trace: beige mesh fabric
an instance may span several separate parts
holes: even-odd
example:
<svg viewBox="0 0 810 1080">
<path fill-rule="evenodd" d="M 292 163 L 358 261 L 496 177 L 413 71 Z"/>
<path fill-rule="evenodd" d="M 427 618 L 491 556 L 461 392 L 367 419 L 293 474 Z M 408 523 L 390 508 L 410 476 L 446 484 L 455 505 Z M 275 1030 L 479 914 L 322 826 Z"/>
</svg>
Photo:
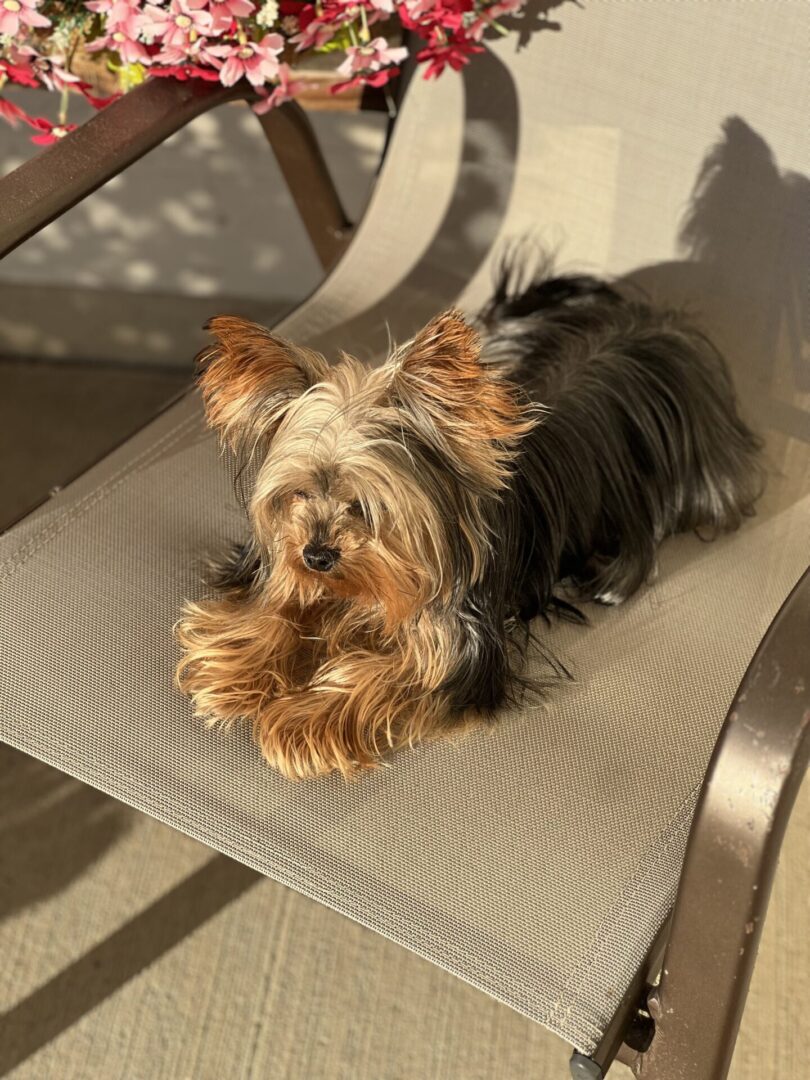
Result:
<svg viewBox="0 0 810 1080">
<path fill-rule="evenodd" d="M 4 739 L 336 909 L 434 961 L 589 1051 L 593 1049 L 672 901 L 692 811 L 712 744 L 737 684 L 762 634 L 810 557 L 810 378 L 801 351 L 807 332 L 807 6 L 801 3 L 647 1 L 559 8 L 559 31 L 543 30 L 515 57 L 511 38 L 470 72 L 464 98 L 458 80 L 413 84 L 367 222 L 334 277 L 281 328 L 292 337 L 372 355 L 385 343 L 387 322 L 399 338 L 459 292 L 470 305 L 485 289 L 486 259 L 497 240 L 531 226 L 558 249 L 562 265 L 610 270 L 662 298 L 689 301 L 730 354 L 749 413 L 768 435 L 772 478 L 758 516 L 738 533 L 709 545 L 684 536 L 664 544 L 659 580 L 620 610 L 590 610 L 591 626 L 541 630 L 577 676 L 545 705 L 506 715 L 493 730 L 395 755 L 386 768 L 349 786 L 335 777 L 297 785 L 264 767 L 247 734 L 204 731 L 171 685 L 177 652 L 170 632 L 183 597 L 201 595 L 197 560 L 245 528 L 226 467 L 203 427 L 197 397 L 189 396 L 0 541 L 0 722 Z M 695 192 L 702 164 L 717 142 L 716 166 Z"/>
</svg>

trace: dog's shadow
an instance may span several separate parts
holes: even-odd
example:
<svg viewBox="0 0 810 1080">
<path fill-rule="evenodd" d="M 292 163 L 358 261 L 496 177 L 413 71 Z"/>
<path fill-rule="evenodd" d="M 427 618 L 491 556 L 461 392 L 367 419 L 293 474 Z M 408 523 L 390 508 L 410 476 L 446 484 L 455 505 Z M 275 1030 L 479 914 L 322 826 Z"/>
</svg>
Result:
<svg viewBox="0 0 810 1080">
<path fill-rule="evenodd" d="M 116 844 L 129 828 L 130 816 L 126 809 L 103 794 L 8 746 L 0 744 L 0 921 L 65 889 Z"/>
<path fill-rule="evenodd" d="M 721 139 L 708 151 L 699 170 L 677 239 L 683 259 L 639 267 L 622 280 L 631 292 L 639 289 L 655 302 L 686 308 L 726 356 L 745 415 L 755 428 L 810 443 L 810 246 L 806 237 L 810 213 L 810 180 L 799 173 L 781 170 L 766 140 L 736 115 L 723 122 Z"/>
</svg>

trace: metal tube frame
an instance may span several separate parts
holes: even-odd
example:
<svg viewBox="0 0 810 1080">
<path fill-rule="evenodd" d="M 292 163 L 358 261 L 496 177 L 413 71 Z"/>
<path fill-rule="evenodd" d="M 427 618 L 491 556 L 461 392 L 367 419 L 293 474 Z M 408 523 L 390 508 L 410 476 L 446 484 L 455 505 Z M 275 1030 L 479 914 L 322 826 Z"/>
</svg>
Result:
<svg viewBox="0 0 810 1080">
<path fill-rule="evenodd" d="M 691 830 L 659 986 L 651 991 L 647 1004 L 657 1030 L 649 1050 L 633 1063 L 635 1075 L 648 1080 L 724 1080 L 728 1073 L 757 952 L 782 842 L 810 757 L 810 573 L 808 569 L 780 609 L 747 670 L 715 746 Z"/>
<path fill-rule="evenodd" d="M 604 1076 L 615 1057 L 629 1065 L 640 1080 L 726 1080 L 753 969 L 784 834 L 810 758 L 810 568 L 785 601 L 763 639 L 741 683 L 715 745 L 692 825 L 669 933 L 657 979 L 650 979 L 646 999 L 648 1022 L 654 1033 L 648 1048 L 635 1048 L 617 1039 L 614 1021 L 593 1056 L 572 1058 L 572 1075 L 597 1078 Z M 625 1001 L 624 1023 L 630 1026 L 640 1013 Z"/>
</svg>

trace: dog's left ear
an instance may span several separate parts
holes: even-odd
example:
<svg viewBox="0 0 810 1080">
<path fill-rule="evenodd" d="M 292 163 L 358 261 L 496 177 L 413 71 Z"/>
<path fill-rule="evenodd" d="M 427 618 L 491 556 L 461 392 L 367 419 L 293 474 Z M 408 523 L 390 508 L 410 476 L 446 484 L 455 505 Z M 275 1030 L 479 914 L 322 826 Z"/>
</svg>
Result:
<svg viewBox="0 0 810 1080">
<path fill-rule="evenodd" d="M 390 389 L 395 402 L 409 410 L 422 430 L 436 435 L 439 442 L 447 444 L 456 454 L 473 458 L 472 464 L 481 468 L 483 444 L 498 444 L 506 449 L 533 426 L 534 420 L 526 406 L 517 401 L 516 387 L 480 361 L 481 345 L 479 334 L 457 310 L 451 309 L 439 315 L 398 352 L 394 360 L 395 370 Z"/>
<path fill-rule="evenodd" d="M 205 326 L 214 339 L 213 345 L 200 353 L 197 359 L 200 384 L 208 422 L 234 450 L 271 439 L 293 401 L 324 377 L 329 367 L 322 356 L 281 339 L 262 326 L 239 317 L 222 315 L 211 319 Z"/>
</svg>

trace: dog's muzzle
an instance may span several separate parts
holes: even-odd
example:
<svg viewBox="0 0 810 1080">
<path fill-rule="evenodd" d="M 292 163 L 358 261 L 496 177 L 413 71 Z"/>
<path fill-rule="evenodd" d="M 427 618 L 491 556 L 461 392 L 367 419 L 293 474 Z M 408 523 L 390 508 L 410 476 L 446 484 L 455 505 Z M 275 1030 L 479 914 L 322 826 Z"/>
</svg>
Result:
<svg viewBox="0 0 810 1080">
<path fill-rule="evenodd" d="M 339 549 L 313 544 L 308 544 L 303 548 L 302 555 L 306 567 L 317 572 L 327 572 L 335 566 L 340 556 Z"/>
</svg>

